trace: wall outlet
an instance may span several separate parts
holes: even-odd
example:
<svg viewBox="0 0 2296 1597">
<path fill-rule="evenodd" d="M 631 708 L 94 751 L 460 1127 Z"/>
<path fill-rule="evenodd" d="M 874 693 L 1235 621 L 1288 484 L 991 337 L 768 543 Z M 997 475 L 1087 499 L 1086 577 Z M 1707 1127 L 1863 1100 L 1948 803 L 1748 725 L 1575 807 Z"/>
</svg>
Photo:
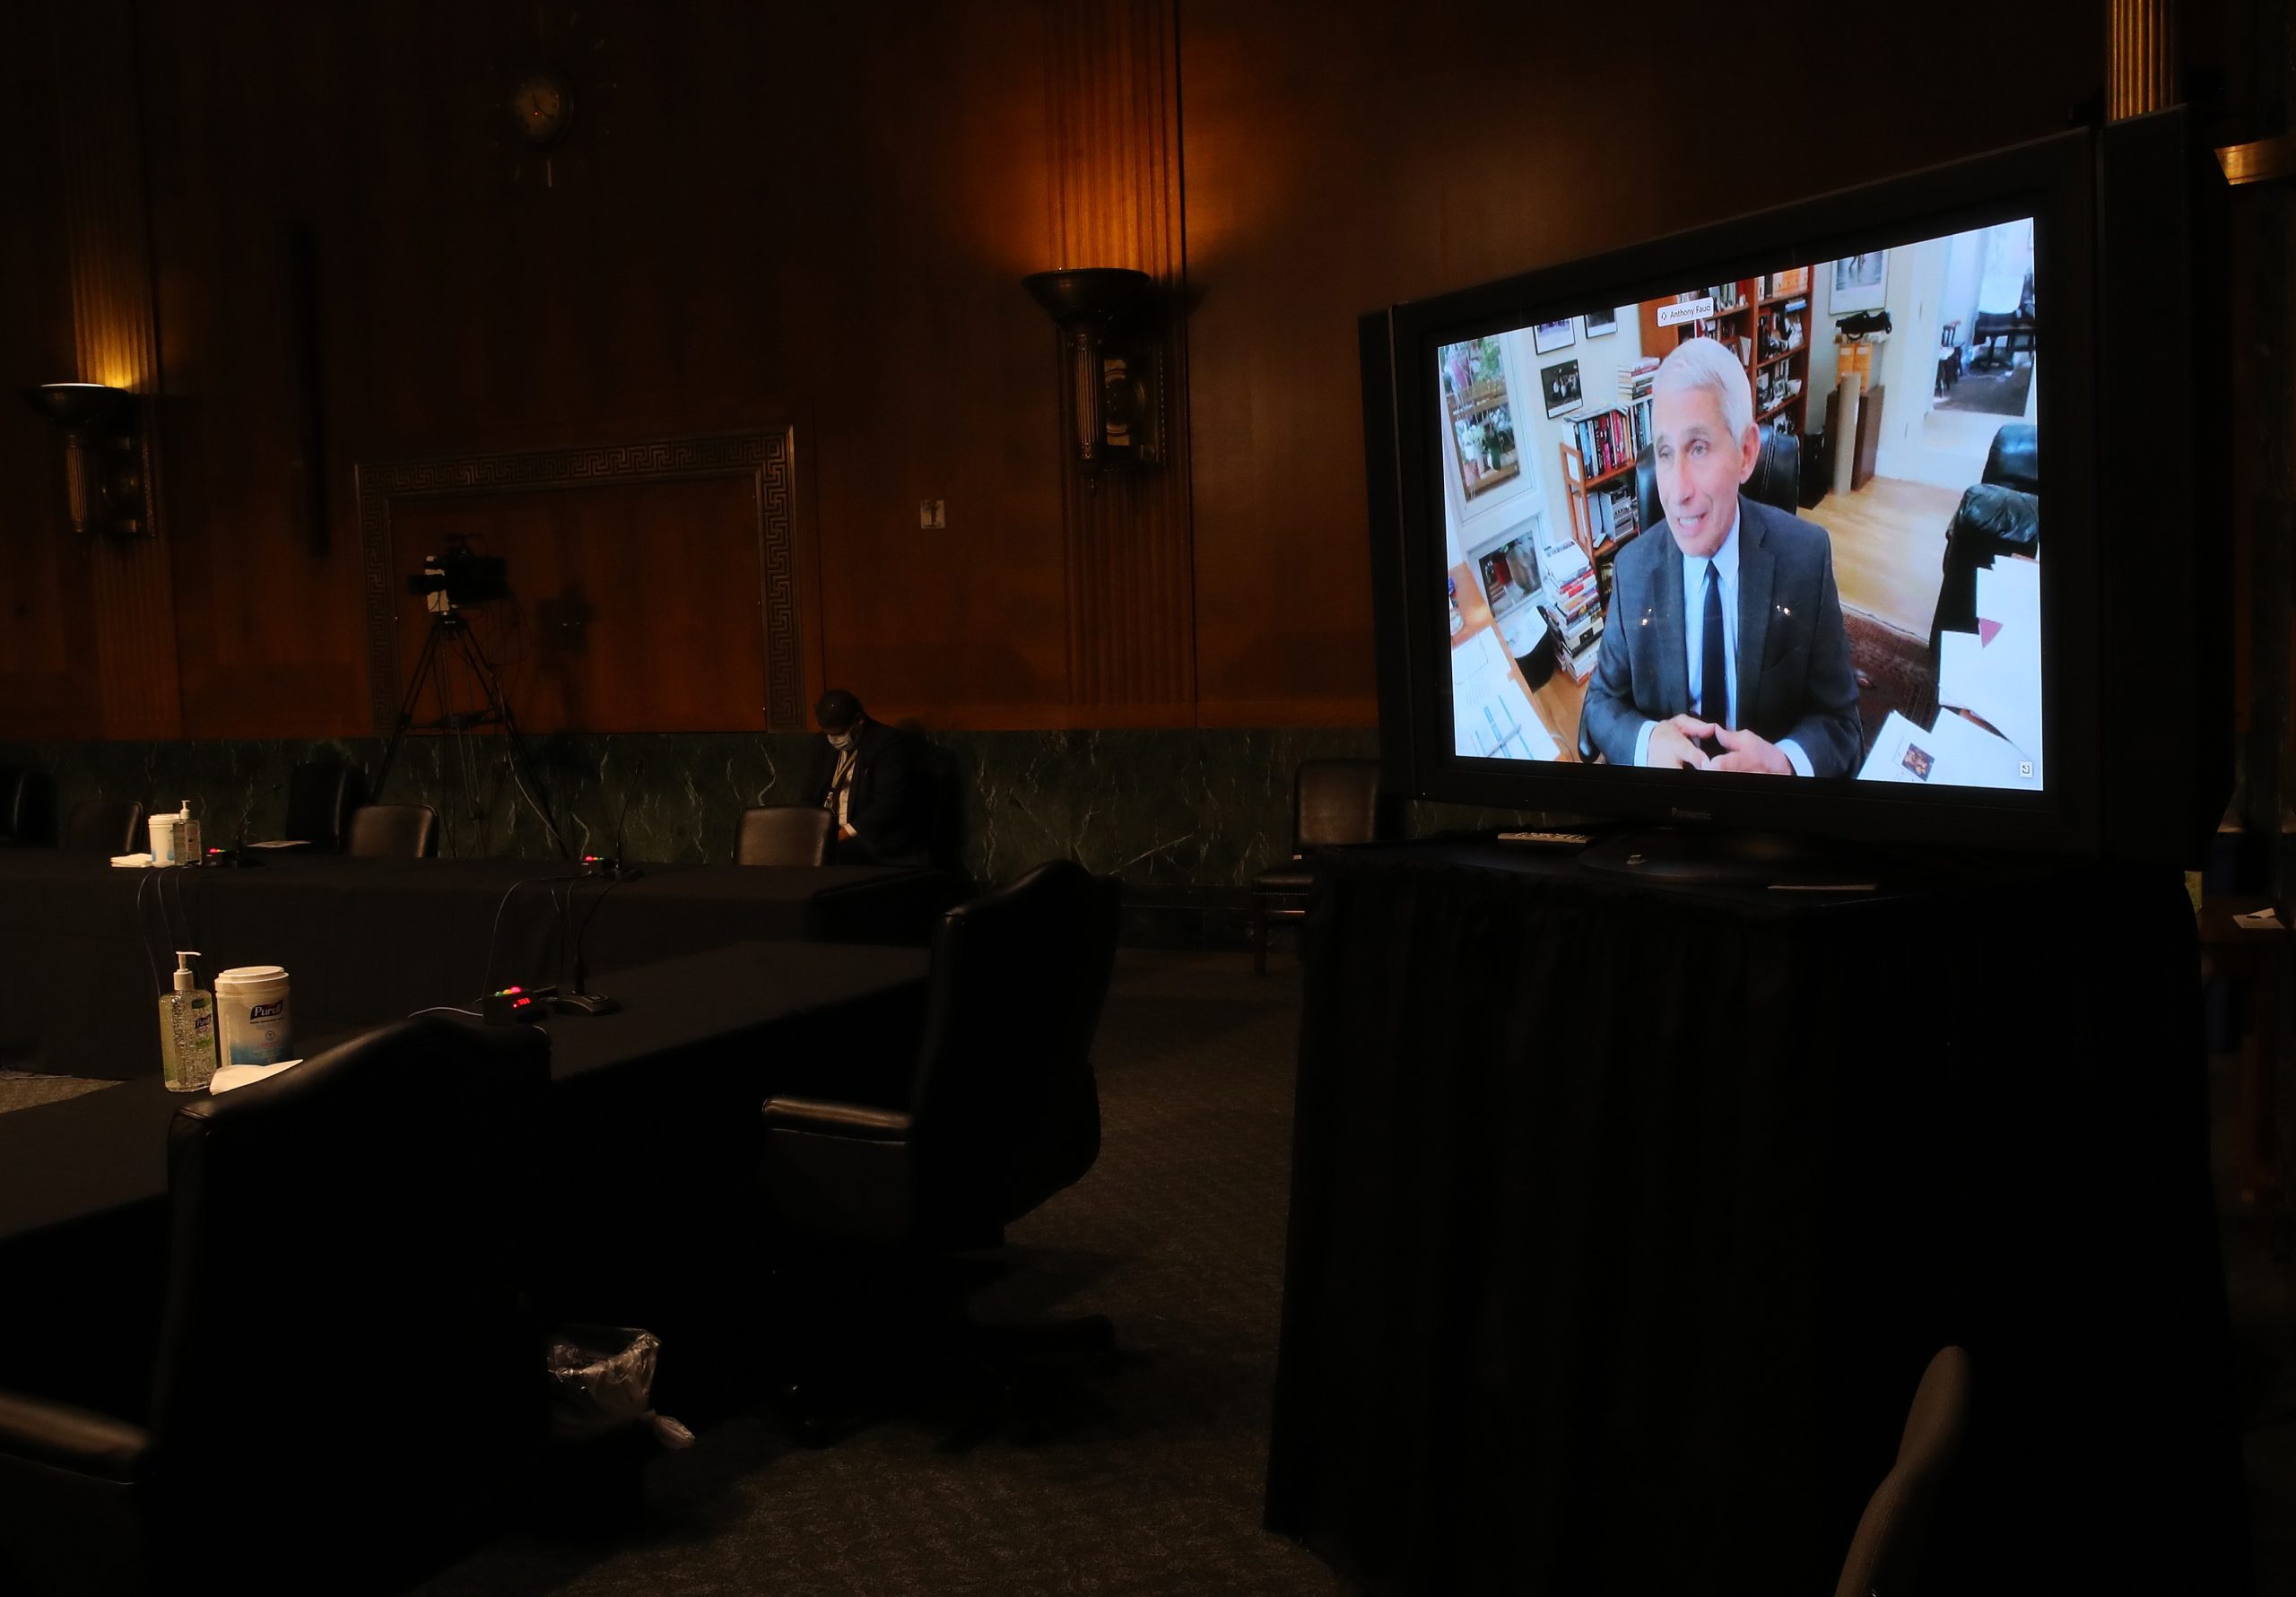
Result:
<svg viewBox="0 0 2296 1597">
<path fill-rule="evenodd" d="M 921 500 L 919 506 L 919 530 L 945 530 L 944 500 L 935 499 Z"/>
</svg>

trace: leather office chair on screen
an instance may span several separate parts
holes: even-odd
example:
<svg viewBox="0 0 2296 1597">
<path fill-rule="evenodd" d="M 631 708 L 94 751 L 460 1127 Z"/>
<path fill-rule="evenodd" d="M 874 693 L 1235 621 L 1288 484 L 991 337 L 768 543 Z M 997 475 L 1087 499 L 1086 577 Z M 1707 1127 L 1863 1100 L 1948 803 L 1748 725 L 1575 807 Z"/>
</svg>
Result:
<svg viewBox="0 0 2296 1597">
<path fill-rule="evenodd" d="M 813 1283 L 783 1294 L 813 1356 L 804 1358 L 789 1393 L 804 1440 L 825 1440 L 841 1410 L 840 1387 L 903 1372 L 918 1360 L 974 1372 L 996 1368 L 1000 1338 L 966 1317 L 967 1284 L 944 1255 L 1000 1245 L 1004 1228 L 1081 1178 L 1097 1159 L 1101 1128 L 1091 1048 L 1111 976 L 1118 921 L 1118 884 L 1063 860 L 946 913 L 935 933 L 927 1016 L 903 1102 L 894 1107 L 775 1097 L 764 1104 L 763 1181 L 776 1233 L 787 1245 L 790 1275 Z M 1096 1317 L 1008 1337 L 1104 1352 L 1113 1345 L 1109 1323 Z M 851 1369 L 857 1352 L 876 1367 Z"/>
<path fill-rule="evenodd" d="M 149 838 L 139 837 L 144 816 L 144 805 L 136 800 L 92 797 L 79 801 L 74 807 L 61 834 L 59 846 L 64 854 L 106 858 L 144 850 Z"/>
<path fill-rule="evenodd" d="M 2010 422 L 1999 427 L 1990 446 L 1980 482 L 1965 490 L 1948 525 L 1942 579 L 1929 642 L 1933 673 L 1942 655 L 1942 633 L 1945 630 L 1974 631 L 1979 628 L 1976 610 L 1977 572 L 2004 555 L 2038 556 L 2040 518 L 2037 430 L 2033 423 Z"/>
<path fill-rule="evenodd" d="M 1970 1374 L 1969 1355 L 1960 1347 L 1946 1347 L 1934 1356 L 1917 1388 L 1894 1463 L 1863 1512 L 1837 1587 L 1836 1597 L 1900 1597 L 1920 1591 L 1917 1579 L 1931 1523 L 1968 1420 Z"/>
<path fill-rule="evenodd" d="M 338 757 L 298 763 L 290 773 L 283 838 L 307 842 L 317 851 L 334 852 L 343 848 L 349 815 L 360 805 L 361 783 L 357 772 Z"/>
<path fill-rule="evenodd" d="M 1257 974 L 1265 976 L 1268 931 L 1274 922 L 1304 919 L 1313 880 L 1313 855 L 1320 849 L 1377 841 L 1391 833 L 1390 818 L 1380 791 L 1378 761 L 1361 759 L 1317 759 L 1301 762 L 1295 771 L 1292 842 L 1291 862 L 1260 873 L 1252 882 L 1249 915 Z"/>
<path fill-rule="evenodd" d="M 439 822 L 436 811 L 427 804 L 365 804 L 352 812 L 345 835 L 344 854 L 359 857 L 429 858 L 437 856 L 439 846 Z"/>
<path fill-rule="evenodd" d="M 178 1109 L 167 1137 L 171 1226 L 167 1295 L 145 1408 L 135 1413 L 97 1413 L 27 1393 L 0 1391 L 0 1589 L 15 1597 L 157 1592 L 344 1591 L 398 1583 L 483 1522 L 544 1436 L 542 1339 L 520 1290 L 536 1139 L 549 1084 L 548 1042 L 529 1028 L 472 1029 L 426 1019 L 380 1029 L 271 1078 Z"/>
<path fill-rule="evenodd" d="M 747 865 L 818 866 L 823 864 L 832 829 L 831 813 L 823 806 L 797 804 L 748 807 L 744 812 L 738 826 L 734 855 L 735 864 Z"/>
<path fill-rule="evenodd" d="M 1800 515 L 1801 439 L 1767 426 L 1761 428 L 1761 448 L 1754 472 L 1740 488 L 1740 493 L 1795 516 Z M 1639 525 L 1646 531 L 1654 528 L 1666 515 L 1657 484 L 1652 448 L 1646 447 L 1637 454 L 1635 484 Z M 1582 715 L 1577 736 L 1578 751 L 1582 761 L 1594 762 L 1600 751 Z"/>
</svg>

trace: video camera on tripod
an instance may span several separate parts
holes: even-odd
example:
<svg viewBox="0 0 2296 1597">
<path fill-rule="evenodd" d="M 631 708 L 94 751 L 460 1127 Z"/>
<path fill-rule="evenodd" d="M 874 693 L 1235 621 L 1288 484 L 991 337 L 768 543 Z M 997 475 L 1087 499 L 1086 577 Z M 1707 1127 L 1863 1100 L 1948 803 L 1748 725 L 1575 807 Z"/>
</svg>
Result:
<svg viewBox="0 0 2296 1597">
<path fill-rule="evenodd" d="M 467 534 L 449 534 L 445 541 L 443 554 L 425 554 L 421 573 L 405 578 L 408 594 L 423 599 L 427 610 L 438 615 L 450 615 L 460 607 L 503 600 L 509 596 L 507 558 L 501 556 L 478 554 L 471 550 Z"/>
</svg>

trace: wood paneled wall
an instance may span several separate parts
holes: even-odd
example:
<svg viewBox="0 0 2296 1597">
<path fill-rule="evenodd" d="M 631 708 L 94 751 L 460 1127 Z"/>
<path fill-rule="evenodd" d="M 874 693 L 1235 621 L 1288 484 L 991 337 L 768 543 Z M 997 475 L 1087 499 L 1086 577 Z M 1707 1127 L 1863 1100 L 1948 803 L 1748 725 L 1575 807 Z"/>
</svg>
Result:
<svg viewBox="0 0 2296 1597">
<path fill-rule="evenodd" d="M 1455 4 L 1405 8 L 1363 0 L 991 0 L 897 9 L 808 4 L 248 0 L 32 0 L 1 15 L 0 127 L 24 160 L 0 163 L 0 386 L 95 375 L 74 334 L 92 299 L 118 319 L 141 294 L 162 384 L 162 537 L 126 556 L 65 544 L 53 438 L 22 406 L 0 405 L 0 736 L 318 736 L 370 728 L 353 471 L 376 462 L 789 428 L 795 438 L 805 687 L 848 684 L 882 712 L 950 727 L 1364 724 L 1373 711 L 1353 318 L 1360 310 L 2053 129 L 2100 80 L 2101 23 L 1963 1 L 1733 32 L 1730 73 L 1678 66 L 1652 40 L 1715 29 L 1710 4 L 1648 6 L 1629 24 Z M 1176 464 L 1092 483 L 1065 463 L 1057 334 L 1018 282 L 1031 270 L 1084 264 L 1139 266 L 1184 308 L 1170 343 Z M 753 639 L 633 581 L 587 599 L 660 643 L 651 692 L 686 716 L 760 724 L 715 678 L 748 667 Z M 735 569 L 734 516 L 670 492 L 604 498 L 534 534 L 534 561 L 571 536 Z M 503 105 L 519 73 L 541 60 L 570 79 L 576 122 L 547 169 L 510 134 Z M 612 731 L 638 711 L 595 682 L 553 699 L 547 718 Z M 143 286 L 88 275 L 142 221 Z M 945 501 L 945 531 L 918 530 L 922 499 Z M 128 145 L 89 143 L 104 107 Z"/>
</svg>

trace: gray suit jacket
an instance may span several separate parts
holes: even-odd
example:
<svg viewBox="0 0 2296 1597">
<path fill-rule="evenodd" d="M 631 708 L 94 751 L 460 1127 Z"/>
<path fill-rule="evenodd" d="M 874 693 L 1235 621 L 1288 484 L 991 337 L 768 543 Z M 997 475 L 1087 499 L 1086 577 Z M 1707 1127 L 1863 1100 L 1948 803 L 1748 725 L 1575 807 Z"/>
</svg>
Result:
<svg viewBox="0 0 2296 1597">
<path fill-rule="evenodd" d="M 1853 775 L 1863 753 L 1857 684 L 1824 528 L 1740 495 L 1738 724 L 1772 742 L 1798 742 L 1817 777 Z M 1613 764 L 1631 765 L 1641 725 L 1692 711 L 1689 693 L 1680 551 L 1663 520 L 1631 542 L 1618 555 L 1596 671 L 1588 681 L 1582 715 L 1595 742 Z"/>
</svg>

